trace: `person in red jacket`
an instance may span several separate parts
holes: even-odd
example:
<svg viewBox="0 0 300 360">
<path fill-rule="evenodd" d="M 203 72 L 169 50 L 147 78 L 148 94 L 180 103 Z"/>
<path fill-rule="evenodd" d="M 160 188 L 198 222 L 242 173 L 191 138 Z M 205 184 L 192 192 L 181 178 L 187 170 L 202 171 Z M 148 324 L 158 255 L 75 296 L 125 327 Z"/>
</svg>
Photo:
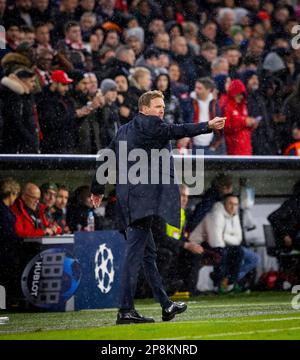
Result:
<svg viewBox="0 0 300 360">
<path fill-rule="evenodd" d="M 258 126 L 258 120 L 248 116 L 247 101 L 247 92 L 245 87 L 241 80 L 233 80 L 230 85 L 228 91 L 228 99 L 224 109 L 224 115 L 226 119 L 224 130 L 227 152 L 228 155 L 252 155 L 251 132 Z"/>
<path fill-rule="evenodd" d="M 15 229 L 16 233 L 19 237 L 25 238 L 30 237 L 39 237 L 47 235 L 54 235 L 61 234 L 62 231 L 60 227 L 55 225 L 50 225 L 49 221 L 46 218 L 45 213 L 45 206 L 39 206 L 39 202 L 41 194 L 40 189 L 35 184 L 31 183 L 27 183 L 24 188 L 20 197 L 14 203 L 11 208 L 16 217 Z"/>
</svg>

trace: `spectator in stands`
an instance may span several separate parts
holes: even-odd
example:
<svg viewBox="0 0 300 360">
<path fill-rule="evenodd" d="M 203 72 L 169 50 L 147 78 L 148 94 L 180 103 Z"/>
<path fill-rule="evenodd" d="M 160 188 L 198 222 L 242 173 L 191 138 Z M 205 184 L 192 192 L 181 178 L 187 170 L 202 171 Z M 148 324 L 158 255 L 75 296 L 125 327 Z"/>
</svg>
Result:
<svg viewBox="0 0 300 360">
<path fill-rule="evenodd" d="M 160 90 L 164 95 L 165 106 L 164 121 L 169 124 L 179 124 L 183 122 L 181 110 L 179 102 L 177 98 L 172 94 L 171 89 L 171 83 L 169 75 L 166 73 L 159 74 L 154 81 L 154 90 Z"/>
<path fill-rule="evenodd" d="M 101 91 L 104 97 L 105 104 L 101 110 L 100 134 L 101 144 L 103 148 L 109 145 L 111 141 L 114 137 L 120 125 L 119 110 L 116 102 L 118 93 L 117 92 L 117 86 L 116 82 L 111 79 L 106 79 L 101 82 Z"/>
<path fill-rule="evenodd" d="M 225 106 L 225 113 L 226 121 L 224 130 L 227 152 L 228 155 L 252 155 L 251 132 L 257 127 L 258 123 L 254 118 L 248 116 L 247 102 L 247 91 L 241 80 L 233 80 L 230 85 L 228 91 L 228 100 Z"/>
<path fill-rule="evenodd" d="M 224 174 L 220 173 L 212 180 L 211 187 L 206 190 L 202 197 L 202 199 L 196 206 L 194 211 L 190 218 L 190 221 L 186 229 L 190 232 L 193 231 L 198 224 L 203 220 L 207 213 L 209 213 L 213 207 L 214 203 L 221 201 L 225 195 L 232 193 L 233 187 L 233 181 L 231 176 Z"/>
<path fill-rule="evenodd" d="M 137 59 L 136 66 L 142 67 L 147 69 L 150 71 L 152 80 L 154 80 L 157 76 L 159 72 L 158 67 L 159 63 L 159 58 L 160 52 L 155 48 L 147 48 L 149 49 L 145 50 L 141 58 Z"/>
<path fill-rule="evenodd" d="M 33 0 L 31 12 L 32 21 L 34 26 L 38 23 L 42 22 L 46 23 L 50 21 L 51 17 L 51 5 L 49 0 Z"/>
<path fill-rule="evenodd" d="M 16 217 L 15 230 L 17 235 L 24 238 L 31 237 L 41 237 L 47 235 L 55 235 L 61 233 L 61 228 L 57 226 L 50 224 L 45 215 L 44 211 L 40 208 L 39 204 L 41 193 L 39 187 L 32 183 L 27 183 L 22 190 L 21 195 L 12 206 L 11 208 L 14 213 Z"/>
<path fill-rule="evenodd" d="M 75 21 L 69 21 L 65 26 L 65 31 L 64 29 L 65 36 L 64 40 L 60 40 L 57 44 L 57 50 L 62 52 L 66 54 L 68 58 L 76 69 L 83 69 L 84 65 L 85 59 L 83 51 L 84 49 L 84 45 L 82 40 L 81 29 L 79 23 Z"/>
<path fill-rule="evenodd" d="M 138 100 L 141 95 L 145 92 L 149 90 L 150 90 L 152 84 L 151 79 L 151 74 L 149 70 L 145 68 L 141 67 L 136 67 L 133 71 L 131 75 L 129 77 L 130 86 L 128 90 L 128 94 L 131 98 L 135 106 L 133 110 L 134 114 L 138 114 Z"/>
<path fill-rule="evenodd" d="M 171 47 L 170 38 L 169 34 L 165 32 L 159 32 L 161 33 L 156 33 L 153 40 L 153 46 L 159 50 L 166 51 L 164 52 L 169 52 Z"/>
<path fill-rule="evenodd" d="M 272 121 L 272 115 L 268 112 L 260 86 L 260 81 L 256 72 L 252 70 L 247 70 L 240 75 L 246 87 L 248 94 L 247 104 L 249 116 L 253 118 L 257 119 L 258 125 L 256 129 L 252 132 L 251 138 L 253 150 L 253 155 L 277 155 L 277 149 L 274 143 L 274 127 Z"/>
<path fill-rule="evenodd" d="M 292 129 L 292 135 L 293 141 L 287 148 L 284 152 L 284 155 L 293 156 L 300 156 L 300 123 L 299 121 L 295 123 Z"/>
<path fill-rule="evenodd" d="M 21 25 L 20 31 L 22 34 L 22 42 L 25 42 L 31 45 L 34 45 L 35 41 L 35 35 L 34 28 L 26 25 L 22 26 Z"/>
<path fill-rule="evenodd" d="M 215 77 L 221 74 L 229 76 L 229 65 L 228 60 L 223 57 L 218 57 L 212 62 L 211 67 L 211 73 L 213 77 Z"/>
<path fill-rule="evenodd" d="M 54 221 L 60 226 L 62 230 L 62 234 L 66 234 L 71 233 L 71 231 L 68 226 L 66 221 L 67 215 L 67 208 L 69 196 L 69 191 L 67 187 L 63 185 L 59 185 L 58 187 L 56 199 L 54 208 L 55 210 L 53 214 Z"/>
<path fill-rule="evenodd" d="M 16 218 L 13 212 L 10 208 L 14 203 L 20 192 L 20 186 L 16 181 L 11 178 L 7 178 L 0 181 L 0 229 L 1 237 L 0 244 L 1 248 L 0 255 L 0 284 L 6 288 L 7 308 L 14 297 L 20 289 L 20 277 L 18 276 L 20 269 L 20 261 L 23 239 L 18 236 L 15 230 Z"/>
<path fill-rule="evenodd" d="M 117 98 L 117 105 L 119 109 L 119 116 L 121 125 L 125 124 L 131 120 L 135 114 L 134 113 L 134 112 L 136 105 L 131 98 L 128 93 L 129 86 L 129 82 L 126 76 L 121 72 L 119 73 L 117 72 L 114 77 L 114 81 L 116 82 L 117 86 L 118 97 Z"/>
<path fill-rule="evenodd" d="M 283 112 L 286 117 L 286 120 L 284 124 L 284 129 L 283 129 L 286 140 L 285 139 L 286 143 L 282 146 L 286 149 L 289 144 L 291 143 L 292 139 L 292 129 L 295 123 L 299 122 L 300 111 L 300 107 L 299 103 L 300 97 L 300 76 L 298 76 L 297 81 L 295 88 L 295 89 L 287 98 L 283 106 Z"/>
<path fill-rule="evenodd" d="M 200 78 L 196 81 L 195 86 L 195 90 L 191 94 L 192 101 L 193 107 L 193 122 L 198 123 L 209 120 L 217 115 L 217 103 L 214 97 L 213 92 L 215 88 L 215 84 L 211 78 L 205 77 L 207 78 Z M 198 135 L 192 139 L 194 152 L 198 149 L 203 151 L 205 155 L 210 155 L 214 154 L 220 143 L 217 139 L 217 136 L 214 136 L 214 133 L 204 135 L 201 139 Z"/>
<path fill-rule="evenodd" d="M 127 29 L 125 39 L 126 43 L 134 52 L 136 58 L 138 58 L 142 53 L 144 46 L 144 31 L 141 27 L 137 27 L 135 28 Z"/>
<path fill-rule="evenodd" d="M 41 146 L 43 153 L 73 153 L 76 139 L 76 121 L 90 113 L 90 110 L 86 108 L 86 106 L 76 109 L 67 94 L 70 85 L 73 81 L 63 70 L 55 70 L 51 76 L 51 84 L 45 88 L 38 100 L 37 106 L 42 129 L 44 136 Z"/>
<path fill-rule="evenodd" d="M 172 60 L 176 62 L 180 67 L 183 79 L 186 85 L 188 85 L 189 89 L 192 90 L 198 75 L 197 68 L 195 64 L 194 59 L 189 50 L 186 39 L 182 36 L 178 36 L 172 39 L 171 46 L 171 54 Z"/>
<path fill-rule="evenodd" d="M 45 48 L 49 50 L 53 50 L 50 41 L 50 33 L 49 26 L 45 23 L 40 22 L 35 25 L 35 39 L 37 47 L 37 52 L 41 51 L 39 50 Z"/>
<path fill-rule="evenodd" d="M 72 232 L 79 231 L 85 231 L 87 228 L 87 220 L 89 212 L 93 207 L 91 200 L 91 195 L 89 186 L 79 186 L 75 191 L 67 208 L 67 222 Z"/>
<path fill-rule="evenodd" d="M 99 91 L 98 80 L 94 73 L 87 73 L 86 76 L 89 81 L 88 86 L 88 91 L 86 97 L 82 95 L 82 101 L 80 104 L 78 101 L 78 106 L 83 105 L 87 100 L 87 105 L 92 111 L 86 116 L 81 118 L 78 125 L 77 132 L 77 142 L 75 146 L 75 151 L 81 154 L 95 154 L 102 148 L 100 132 L 101 134 L 101 123 L 103 119 L 101 110 L 105 105 L 105 99 L 103 94 Z"/>
<path fill-rule="evenodd" d="M 31 0 L 16 0 L 14 6 L 7 12 L 7 16 L 6 21 L 8 21 L 12 19 L 16 21 L 21 25 L 23 25 L 32 26 L 33 24 L 31 16 L 32 2 Z"/>
<path fill-rule="evenodd" d="M 37 153 L 39 150 L 39 143 L 42 135 L 41 135 L 39 127 L 38 117 L 32 93 L 35 87 L 35 74 L 31 70 L 22 68 L 7 77 L 2 78 L 1 83 L 1 96 L 3 103 L 2 113 L 4 118 L 2 153 Z"/>
<path fill-rule="evenodd" d="M 54 217 L 53 215 L 55 211 L 54 206 L 56 202 L 57 193 L 58 189 L 56 184 L 54 183 L 45 183 L 40 186 L 41 193 L 41 198 L 40 207 L 44 213 L 49 223 L 52 224 L 56 221 L 54 221 Z"/>
<path fill-rule="evenodd" d="M 293 186 L 293 192 L 289 199 L 284 202 L 279 208 L 268 216 L 268 219 L 272 226 L 274 232 L 276 244 L 279 250 L 289 252 L 294 249 L 300 249 L 300 185 L 299 181 Z"/>
</svg>

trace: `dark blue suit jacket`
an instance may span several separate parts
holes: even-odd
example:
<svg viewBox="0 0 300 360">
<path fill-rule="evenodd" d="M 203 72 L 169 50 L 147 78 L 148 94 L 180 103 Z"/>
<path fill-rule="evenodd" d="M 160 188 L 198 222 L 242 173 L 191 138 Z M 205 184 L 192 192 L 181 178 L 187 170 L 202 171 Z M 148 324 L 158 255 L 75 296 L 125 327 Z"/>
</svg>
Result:
<svg viewBox="0 0 300 360">
<path fill-rule="evenodd" d="M 179 188 L 175 181 L 174 164 L 172 156 L 169 168 L 163 167 L 161 161 L 155 169 L 150 160 L 151 149 L 156 149 L 160 150 L 165 149 L 171 151 L 171 147 L 170 140 L 176 140 L 186 137 L 190 137 L 211 132 L 208 127 L 207 123 L 170 125 L 164 123 L 159 117 L 153 116 L 147 116 L 140 113 L 131 121 L 127 124 L 120 127 L 110 147 L 115 152 L 117 161 L 117 180 L 116 191 L 119 210 L 121 221 L 125 227 L 134 221 L 152 215 L 156 215 L 160 216 L 168 223 L 175 226 L 180 227 L 180 197 Z M 123 141 L 127 141 L 127 154 L 132 150 L 140 148 L 146 151 L 149 160 L 148 165 L 148 174 L 158 172 L 160 177 L 160 183 L 156 184 L 122 184 L 118 183 L 118 171 L 122 170 L 119 161 L 119 144 Z M 95 175 L 91 188 L 91 192 L 96 195 L 104 194 L 104 185 L 99 185 Z M 162 184 L 161 180 L 162 176 L 166 172 L 170 174 L 171 184 Z M 127 161 L 127 175 L 131 166 L 140 160 L 135 161 Z"/>
</svg>

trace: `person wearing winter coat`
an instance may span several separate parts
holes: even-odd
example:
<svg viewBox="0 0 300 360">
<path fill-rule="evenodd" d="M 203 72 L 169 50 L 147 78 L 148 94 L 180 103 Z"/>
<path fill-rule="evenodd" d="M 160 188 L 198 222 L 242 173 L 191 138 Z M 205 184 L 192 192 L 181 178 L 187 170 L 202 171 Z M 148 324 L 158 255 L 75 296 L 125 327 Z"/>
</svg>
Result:
<svg viewBox="0 0 300 360">
<path fill-rule="evenodd" d="M 225 111 L 224 115 L 226 119 L 224 130 L 226 146 L 228 155 L 252 155 L 251 133 L 257 126 L 257 121 L 253 118 L 248 116 L 247 101 L 247 92 L 245 87 L 241 80 L 233 80 L 230 85 L 228 91 L 228 100 L 225 106 Z"/>
<path fill-rule="evenodd" d="M 18 153 L 39 153 L 39 145 L 42 135 L 40 131 L 38 115 L 32 93 L 35 86 L 35 75 L 30 69 L 19 69 L 13 74 L 11 74 L 2 78 L 0 88 L 0 97 L 3 103 L 2 109 L 3 123 L 3 140 L 1 152 L 13 154 Z"/>
</svg>

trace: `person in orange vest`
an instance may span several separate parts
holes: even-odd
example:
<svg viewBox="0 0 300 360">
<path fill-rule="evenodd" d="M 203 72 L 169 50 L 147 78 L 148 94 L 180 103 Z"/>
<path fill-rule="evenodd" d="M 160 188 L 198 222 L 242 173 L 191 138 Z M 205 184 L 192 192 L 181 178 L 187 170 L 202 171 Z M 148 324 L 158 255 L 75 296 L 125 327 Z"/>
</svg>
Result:
<svg viewBox="0 0 300 360">
<path fill-rule="evenodd" d="M 292 129 L 292 137 L 294 141 L 288 146 L 284 152 L 284 155 L 293 156 L 300 156 L 300 122 L 295 122 Z"/>
</svg>

